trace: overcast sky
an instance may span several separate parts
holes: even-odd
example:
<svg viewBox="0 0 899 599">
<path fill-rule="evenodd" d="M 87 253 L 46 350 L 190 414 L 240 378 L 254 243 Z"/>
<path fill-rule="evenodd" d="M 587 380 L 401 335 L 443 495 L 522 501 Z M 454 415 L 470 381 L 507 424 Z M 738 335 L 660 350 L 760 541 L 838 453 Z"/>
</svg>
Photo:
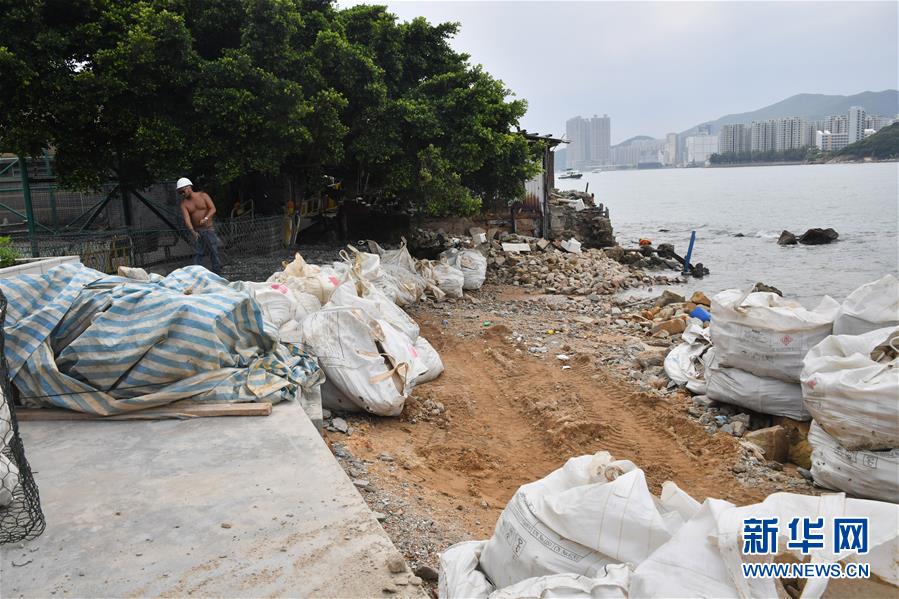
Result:
<svg viewBox="0 0 899 599">
<path fill-rule="evenodd" d="M 613 144 L 638 134 L 660 137 L 724 115 L 758 109 L 798 93 L 851 94 L 897 88 L 897 2 L 543 2 L 500 1 L 496 2 L 427 1 L 365 2 L 385 5 L 404 21 L 422 15 L 432 22 L 459 21 L 462 29 L 452 44 L 506 84 L 516 95 L 527 100 L 530 109 L 520 125 L 532 132 L 562 134 L 567 117 L 608 113 L 611 119 Z M 341 0 L 341 7 L 358 2 Z"/>
</svg>

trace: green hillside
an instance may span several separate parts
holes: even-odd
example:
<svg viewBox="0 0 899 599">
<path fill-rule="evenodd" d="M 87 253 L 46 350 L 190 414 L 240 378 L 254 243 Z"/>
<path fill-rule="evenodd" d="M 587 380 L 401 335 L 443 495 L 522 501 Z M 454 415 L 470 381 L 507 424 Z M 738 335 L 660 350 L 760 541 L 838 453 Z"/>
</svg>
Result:
<svg viewBox="0 0 899 599">
<path fill-rule="evenodd" d="M 899 158 L 899 122 L 883 128 L 873 135 L 867 138 L 849 145 L 835 155 L 835 156 L 857 159 L 867 158 L 884 159 Z"/>
</svg>

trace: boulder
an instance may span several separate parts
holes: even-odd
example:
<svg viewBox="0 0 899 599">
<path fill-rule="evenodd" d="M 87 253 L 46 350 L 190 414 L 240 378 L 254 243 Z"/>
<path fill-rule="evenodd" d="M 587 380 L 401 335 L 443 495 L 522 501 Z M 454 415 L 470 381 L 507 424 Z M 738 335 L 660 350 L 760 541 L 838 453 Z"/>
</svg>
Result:
<svg viewBox="0 0 899 599">
<path fill-rule="evenodd" d="M 806 231 L 803 235 L 798 238 L 798 243 L 809 245 L 814 245 L 829 244 L 838 239 L 839 235 L 834 229 L 830 228 L 825 229 L 817 228 L 813 228 Z"/>
<path fill-rule="evenodd" d="M 784 463 L 788 458 L 790 445 L 787 430 L 782 426 L 779 425 L 748 432 L 743 435 L 743 439 L 756 445 L 764 451 L 766 460 Z"/>
<path fill-rule="evenodd" d="M 762 282 L 757 282 L 754 286 L 752 290 L 754 292 L 771 292 L 783 297 L 783 293 L 775 287 L 767 285 Z"/>
<path fill-rule="evenodd" d="M 666 290 L 654 301 L 654 306 L 659 307 L 663 307 L 673 303 L 682 303 L 686 300 L 683 296 L 679 295 L 668 290 Z"/>
<path fill-rule="evenodd" d="M 679 318 L 675 318 L 673 319 L 657 323 L 652 328 L 651 333 L 654 334 L 658 332 L 663 331 L 671 335 L 683 333 L 686 328 L 686 320 Z"/>
<path fill-rule="evenodd" d="M 710 299 L 701 291 L 697 291 L 690 297 L 690 302 L 708 307 L 710 307 Z"/>
<path fill-rule="evenodd" d="M 777 242 L 780 245 L 797 245 L 798 241 L 795 235 L 785 229 L 781 234 Z"/>
</svg>

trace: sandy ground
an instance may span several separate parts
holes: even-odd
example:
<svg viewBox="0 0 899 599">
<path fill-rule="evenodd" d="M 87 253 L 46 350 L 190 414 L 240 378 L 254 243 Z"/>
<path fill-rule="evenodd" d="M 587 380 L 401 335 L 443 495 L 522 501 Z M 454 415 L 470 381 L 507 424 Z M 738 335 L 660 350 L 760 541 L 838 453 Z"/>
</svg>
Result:
<svg viewBox="0 0 899 599">
<path fill-rule="evenodd" d="M 721 432 L 711 435 L 686 412 L 691 403 L 681 392 L 647 393 L 625 378 L 590 348 L 627 342 L 599 324 L 585 324 L 589 320 L 575 315 L 562 322 L 556 312 L 543 310 L 541 317 L 518 312 L 518 290 L 497 289 L 488 300 L 463 301 L 450 307 L 421 305 L 409 311 L 441 356 L 446 370 L 439 379 L 416 388 L 399 419 L 345 414 L 351 428 L 349 435 L 331 431 L 325 434 L 373 509 L 382 513 L 384 527 L 415 568 L 424 564 L 437 568 L 437 554 L 455 541 L 488 538 L 502 509 L 520 485 L 536 480 L 562 465 L 570 457 L 607 450 L 616 458 L 628 458 L 644 469 L 653 492 L 659 493 L 663 481 L 672 480 L 700 501 L 711 496 L 742 504 L 755 502 L 778 490 L 796 491 L 807 484 L 794 472 L 772 472 L 770 477 L 744 483 L 733 470 L 743 455 L 738 439 Z M 519 335 L 524 317 L 531 327 L 561 327 L 551 338 L 558 349 L 572 354 L 564 364 L 552 355 L 533 355 Z"/>
</svg>

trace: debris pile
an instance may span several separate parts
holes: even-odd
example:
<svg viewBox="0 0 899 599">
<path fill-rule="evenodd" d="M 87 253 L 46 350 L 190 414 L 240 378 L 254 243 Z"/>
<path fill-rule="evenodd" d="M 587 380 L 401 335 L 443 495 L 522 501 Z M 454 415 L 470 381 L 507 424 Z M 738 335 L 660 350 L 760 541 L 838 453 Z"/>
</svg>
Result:
<svg viewBox="0 0 899 599">
<path fill-rule="evenodd" d="M 574 237 L 581 241 L 586 248 L 604 248 L 616 245 L 608 209 L 601 204 L 597 206 L 592 195 L 584 192 L 554 190 L 550 196 L 550 225 L 547 237 L 551 239 L 568 239 Z"/>
</svg>

